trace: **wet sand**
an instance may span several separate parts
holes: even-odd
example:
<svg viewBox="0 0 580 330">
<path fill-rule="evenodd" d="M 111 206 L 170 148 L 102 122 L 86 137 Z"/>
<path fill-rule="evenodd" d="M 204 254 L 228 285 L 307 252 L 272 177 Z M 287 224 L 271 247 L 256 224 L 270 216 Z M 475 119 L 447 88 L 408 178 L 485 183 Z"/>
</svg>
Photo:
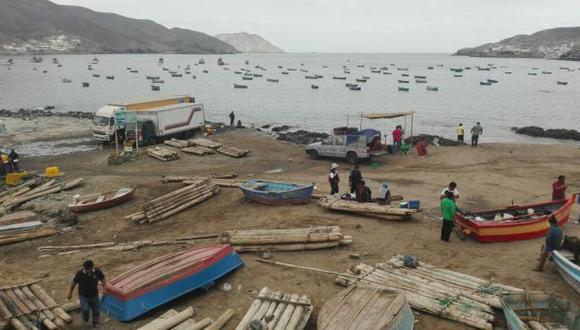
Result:
<svg viewBox="0 0 580 330">
<path fill-rule="evenodd" d="M 218 233 L 222 230 L 268 228 L 292 228 L 319 225 L 340 225 L 346 235 L 352 235 L 354 241 L 351 247 L 316 251 L 272 253 L 273 260 L 344 272 L 349 265 L 364 262 L 372 265 L 396 254 L 413 254 L 431 264 L 519 287 L 556 293 L 579 305 L 580 298 L 562 278 L 552 263 L 548 263 L 544 273 L 531 272 L 543 239 L 507 243 L 481 244 L 473 240 L 461 241 L 453 235 L 450 243 L 440 242 L 439 193 L 451 179 L 457 181 L 462 196 L 458 205 L 465 209 L 475 209 L 546 200 L 550 198 L 552 180 L 562 173 L 569 178 L 570 192 L 580 191 L 580 149 L 570 145 L 539 145 L 485 144 L 485 138 L 481 147 L 430 147 L 431 157 L 403 156 L 387 156 L 379 159 L 376 167 L 366 163 L 361 164 L 362 173 L 374 192 L 382 181 L 391 182 L 393 194 L 401 194 L 407 199 L 420 199 L 424 210 L 413 220 L 406 222 L 392 222 L 323 211 L 314 201 L 307 205 L 274 207 L 260 205 L 244 200 L 240 190 L 224 188 L 216 197 L 160 223 L 140 226 L 124 222 L 122 217 L 135 211 L 143 202 L 178 188 L 180 184 L 161 184 L 161 175 L 198 175 L 234 171 L 242 177 L 265 178 L 287 181 L 316 182 L 321 193 L 329 191 L 326 175 L 331 160 L 312 160 L 307 158 L 302 147 L 280 142 L 254 130 L 236 130 L 213 137 L 231 146 L 252 149 L 248 158 L 234 159 L 219 155 L 200 157 L 184 154 L 177 161 L 166 163 L 145 156 L 135 161 L 117 166 L 107 166 L 108 149 L 80 152 L 67 155 L 25 158 L 21 162 L 23 167 L 32 170 L 41 170 L 46 166 L 59 165 L 68 178 L 84 177 L 87 183 L 75 193 L 90 193 L 128 186 L 137 187 L 135 200 L 115 208 L 81 215 L 80 222 L 75 231 L 49 238 L 0 247 L 0 286 L 32 279 L 42 279 L 42 285 L 60 302 L 64 302 L 71 279 L 83 260 L 91 257 L 110 279 L 135 265 L 180 248 L 175 246 L 145 248 L 135 251 L 121 252 L 85 251 L 75 254 L 39 259 L 38 245 L 63 245 L 151 239 L 162 240 L 203 233 Z M 288 292 L 307 294 L 315 306 L 308 329 L 315 329 L 317 313 L 324 302 L 343 288 L 334 284 L 334 276 L 271 266 L 255 262 L 256 254 L 242 254 L 245 267 L 220 280 L 213 288 L 194 292 L 160 308 L 133 322 L 121 323 L 111 319 L 105 321 L 103 329 L 134 329 L 148 322 L 170 308 L 181 310 L 187 306 L 193 306 L 196 319 L 207 317 L 217 318 L 226 308 L 233 308 L 237 313 L 225 329 L 233 329 L 252 302 L 255 293 L 265 286 Z M 418 312 L 416 329 L 464 329 L 462 325 Z M 340 190 L 346 191 L 349 165 L 339 162 L 341 179 Z M 566 235 L 580 235 L 580 225 L 570 222 L 563 229 Z M 352 252 L 370 253 L 360 261 L 348 258 Z M 74 328 L 81 328 L 80 314 L 74 313 Z M 232 284 L 232 291 L 224 292 L 221 288 L 225 282 Z M 577 204 L 572 213 L 572 221 L 578 218 Z M 281 168 L 281 173 L 269 174 L 265 172 Z"/>
</svg>

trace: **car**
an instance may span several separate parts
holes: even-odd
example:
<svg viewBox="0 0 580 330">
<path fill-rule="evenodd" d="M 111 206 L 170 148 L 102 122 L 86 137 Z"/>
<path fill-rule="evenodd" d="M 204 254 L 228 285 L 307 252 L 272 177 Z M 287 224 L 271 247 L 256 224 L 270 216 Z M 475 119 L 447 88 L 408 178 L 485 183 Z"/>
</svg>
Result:
<svg viewBox="0 0 580 330">
<path fill-rule="evenodd" d="M 344 159 L 351 164 L 355 164 L 362 160 L 366 160 L 385 154 L 381 151 L 371 150 L 376 143 L 380 143 L 381 135 L 380 131 L 369 129 L 365 129 L 346 135 L 333 135 L 323 141 L 310 144 L 306 147 L 305 151 L 311 158 L 316 159 L 322 157 L 337 158 Z"/>
</svg>

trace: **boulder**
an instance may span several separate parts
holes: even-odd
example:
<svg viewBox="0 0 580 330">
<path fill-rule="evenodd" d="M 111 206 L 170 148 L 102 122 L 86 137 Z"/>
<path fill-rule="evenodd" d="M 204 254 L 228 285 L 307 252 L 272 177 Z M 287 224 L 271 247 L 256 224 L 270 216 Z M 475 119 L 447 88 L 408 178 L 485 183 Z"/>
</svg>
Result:
<svg viewBox="0 0 580 330">
<path fill-rule="evenodd" d="M 551 138 L 560 139 L 573 140 L 580 141 L 580 134 L 577 130 L 569 129 L 547 129 L 544 133 L 544 137 Z"/>
<path fill-rule="evenodd" d="M 520 134 L 525 135 L 536 137 L 543 137 L 545 133 L 544 129 L 540 127 L 536 126 L 525 126 L 527 127 L 516 128 L 515 131 L 516 134 Z"/>
<path fill-rule="evenodd" d="M 435 138 L 439 139 L 438 140 L 438 144 L 441 146 L 458 146 L 459 144 L 457 141 L 445 138 L 441 136 L 432 135 L 426 134 L 421 134 L 408 138 L 407 137 L 404 141 L 409 144 L 414 145 L 421 141 L 425 139 L 429 145 L 432 145 Z"/>
<path fill-rule="evenodd" d="M 330 136 L 325 133 L 311 132 L 303 130 L 300 130 L 295 132 L 282 133 L 278 134 L 277 139 L 283 141 L 288 141 L 288 142 L 300 145 L 307 145 L 316 142 L 321 141 Z"/>
</svg>

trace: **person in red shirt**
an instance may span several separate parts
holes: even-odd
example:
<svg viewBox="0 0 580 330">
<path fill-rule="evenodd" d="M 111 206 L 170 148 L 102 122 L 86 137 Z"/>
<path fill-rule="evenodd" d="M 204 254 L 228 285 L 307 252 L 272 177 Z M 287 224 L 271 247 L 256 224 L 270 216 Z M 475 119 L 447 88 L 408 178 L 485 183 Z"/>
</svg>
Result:
<svg viewBox="0 0 580 330">
<path fill-rule="evenodd" d="M 393 143 L 399 150 L 402 145 L 403 132 L 402 127 L 401 125 L 398 125 L 392 133 L 393 137 Z"/>
<path fill-rule="evenodd" d="M 565 176 L 561 175 L 560 174 L 557 181 L 555 181 L 552 185 L 553 192 L 552 193 L 552 200 L 565 200 L 566 198 L 565 192 L 568 186 L 566 184 L 565 180 Z"/>
</svg>

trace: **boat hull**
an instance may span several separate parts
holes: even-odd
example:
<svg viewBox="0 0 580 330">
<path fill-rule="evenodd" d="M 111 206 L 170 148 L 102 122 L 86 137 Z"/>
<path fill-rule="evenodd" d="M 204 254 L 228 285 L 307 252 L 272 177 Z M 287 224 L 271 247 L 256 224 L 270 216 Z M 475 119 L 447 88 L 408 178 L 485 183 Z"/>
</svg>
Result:
<svg viewBox="0 0 580 330">
<path fill-rule="evenodd" d="M 109 291 L 102 299 L 101 307 L 102 311 L 120 321 L 126 322 L 134 319 L 161 305 L 197 289 L 211 286 L 218 279 L 238 268 L 243 266 L 243 261 L 231 248 L 228 253 L 213 263 L 204 265 L 203 269 L 188 276 L 179 279 L 168 284 L 147 292 L 125 295 L 118 294 L 113 291 Z"/>
<path fill-rule="evenodd" d="M 94 211 L 109 208 L 124 203 L 133 199 L 134 195 L 134 189 L 128 193 L 121 196 L 117 198 L 114 198 L 97 203 L 94 203 L 82 205 L 69 205 L 70 210 L 75 213 L 80 213 Z"/>
<path fill-rule="evenodd" d="M 557 251 L 552 252 L 553 259 L 556 264 L 558 270 L 566 282 L 568 282 L 580 295 L 580 266 L 573 263 Z"/>
<path fill-rule="evenodd" d="M 263 204 L 270 205 L 286 205 L 305 204 L 310 201 L 314 189 L 314 185 L 306 186 L 290 190 L 282 191 L 262 191 L 250 188 L 243 185 L 240 188 L 247 199 Z"/>
<path fill-rule="evenodd" d="M 527 330 L 531 329 L 527 325 L 520 317 L 525 317 L 529 318 L 529 315 L 537 316 L 540 320 L 546 320 L 564 325 L 568 329 L 578 329 L 580 326 L 580 310 L 577 306 L 558 297 L 540 292 L 535 292 L 513 293 L 501 296 L 501 302 L 503 311 L 508 329 L 513 330 Z"/>
<path fill-rule="evenodd" d="M 576 197 L 575 195 L 563 203 L 558 209 L 551 213 L 534 220 L 519 222 L 498 222 L 490 221 L 480 222 L 468 219 L 459 211 L 456 215 L 456 222 L 466 234 L 478 241 L 483 243 L 500 242 L 505 242 L 538 238 L 544 236 L 549 228 L 549 220 L 553 214 L 559 222 L 557 223 L 561 226 L 568 222 L 569 216 Z M 552 205 L 559 202 L 549 202 L 520 206 L 519 209 L 525 209 Z M 495 212 L 493 210 L 481 212 Z"/>
</svg>

